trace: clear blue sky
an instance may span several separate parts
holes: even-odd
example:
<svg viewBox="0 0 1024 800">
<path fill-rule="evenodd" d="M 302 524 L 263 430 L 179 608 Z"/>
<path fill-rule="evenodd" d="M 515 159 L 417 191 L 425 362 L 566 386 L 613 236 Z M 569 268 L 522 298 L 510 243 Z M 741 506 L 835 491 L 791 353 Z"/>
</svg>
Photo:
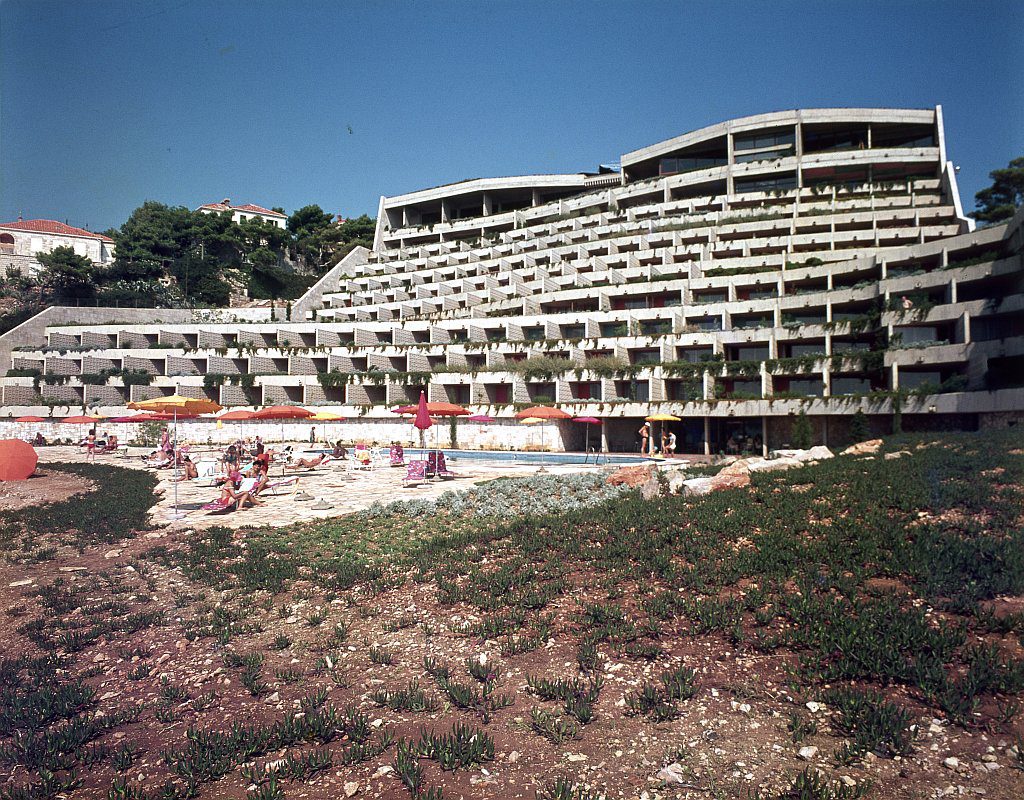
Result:
<svg viewBox="0 0 1024 800">
<path fill-rule="evenodd" d="M 0 222 L 25 217 L 55 218 L 99 230 L 118 225 L 146 198 L 193 207 L 223 197 L 291 210 L 311 202 L 345 216 L 376 212 L 378 197 L 472 177 L 591 169 L 633 149 L 727 118 L 779 109 L 822 106 L 944 106 L 949 155 L 961 168 L 961 190 L 968 209 L 991 170 L 1024 153 L 1024 3 L 926 0 L 919 2 L 602 2 L 595 0 L 525 2 L 234 2 L 230 0 L 0 0 Z"/>
</svg>

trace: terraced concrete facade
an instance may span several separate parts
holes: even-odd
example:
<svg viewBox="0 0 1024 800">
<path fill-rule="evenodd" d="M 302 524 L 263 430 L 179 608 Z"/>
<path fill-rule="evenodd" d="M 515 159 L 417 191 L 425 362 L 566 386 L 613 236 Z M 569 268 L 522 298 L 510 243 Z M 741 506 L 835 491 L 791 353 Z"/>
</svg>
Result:
<svg viewBox="0 0 1024 800">
<path fill-rule="evenodd" d="M 49 405 L 88 405 L 116 413 L 129 401 L 179 391 L 238 407 L 282 403 L 343 406 L 364 421 L 394 422 L 391 407 L 415 401 L 421 392 L 505 419 L 525 404 L 553 402 L 576 414 L 605 417 L 601 445 L 612 450 L 635 450 L 637 426 L 651 412 L 673 412 L 681 452 L 718 452 L 732 440 L 766 449 L 788 443 L 796 414 L 807 412 L 819 441 L 842 440 L 853 412 L 863 410 L 879 431 L 890 429 L 894 412 L 906 428 L 972 428 L 1024 419 L 1024 217 L 976 232 L 962 211 L 953 168 L 946 157 L 941 108 L 923 110 L 825 109 L 771 113 L 723 123 L 622 155 L 620 171 L 481 179 L 381 199 L 374 249 L 353 251 L 293 306 L 292 321 L 47 327 L 46 341 L 14 351 L 12 367 L 26 374 L 4 380 L 3 403 L 11 413 L 35 413 Z M 554 447 L 582 448 L 581 425 L 562 424 Z"/>
</svg>

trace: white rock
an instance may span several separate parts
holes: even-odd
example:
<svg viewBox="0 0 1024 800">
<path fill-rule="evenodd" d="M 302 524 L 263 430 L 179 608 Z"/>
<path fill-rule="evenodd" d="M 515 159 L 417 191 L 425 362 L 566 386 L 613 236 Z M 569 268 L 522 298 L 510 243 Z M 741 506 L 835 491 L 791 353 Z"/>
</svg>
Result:
<svg viewBox="0 0 1024 800">
<path fill-rule="evenodd" d="M 394 771 L 393 767 L 387 765 L 383 765 L 378 768 L 374 774 L 374 777 L 381 777 L 388 774 L 392 773 Z"/>
<path fill-rule="evenodd" d="M 114 549 L 105 553 L 104 556 L 105 559 L 111 559 L 120 557 L 122 553 L 122 549 Z"/>
<path fill-rule="evenodd" d="M 584 754 L 573 754 L 571 753 L 566 755 L 566 759 L 570 762 L 581 762 L 587 760 L 587 756 Z"/>
<path fill-rule="evenodd" d="M 810 760 L 816 756 L 818 752 L 818 748 L 815 746 L 805 746 L 799 749 L 798 755 L 801 759 Z"/>
<path fill-rule="evenodd" d="M 681 764 L 674 762 L 660 769 L 656 776 L 660 780 L 670 784 L 674 783 L 682 785 L 687 783 L 685 771 Z"/>
<path fill-rule="evenodd" d="M 344 784 L 344 791 L 345 797 L 352 797 L 357 794 L 359 790 L 359 785 L 357 781 L 351 781 Z"/>
<path fill-rule="evenodd" d="M 805 704 L 808 709 L 813 713 L 817 713 L 823 708 L 822 704 L 815 701 L 810 701 Z"/>
<path fill-rule="evenodd" d="M 13 588 L 18 587 L 29 585 L 33 583 L 35 579 L 30 578 L 14 581 L 9 584 L 9 588 Z"/>
<path fill-rule="evenodd" d="M 857 785 L 856 780 L 851 777 L 852 776 L 844 775 L 839 778 L 843 784 L 849 787 L 853 787 Z"/>
<path fill-rule="evenodd" d="M 946 768 L 956 770 L 959 766 L 959 761 L 957 757 L 952 756 L 944 759 L 943 764 Z"/>
</svg>

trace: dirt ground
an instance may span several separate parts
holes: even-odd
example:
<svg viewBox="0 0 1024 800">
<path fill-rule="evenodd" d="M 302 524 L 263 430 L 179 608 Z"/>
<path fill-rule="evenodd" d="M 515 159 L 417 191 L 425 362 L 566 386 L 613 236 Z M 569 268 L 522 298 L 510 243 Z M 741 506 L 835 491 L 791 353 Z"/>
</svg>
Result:
<svg viewBox="0 0 1024 800">
<path fill-rule="evenodd" d="M 739 653 L 722 634 L 691 638 L 680 628 L 664 638 L 658 668 L 602 644 L 596 672 L 604 679 L 594 718 L 575 739 L 556 745 L 530 730 L 531 708 L 558 711 L 558 703 L 540 701 L 526 689 L 526 676 L 573 677 L 578 675 L 571 629 L 581 603 L 607 601 L 608 592 L 587 575 L 571 575 L 574 586 L 594 588 L 567 594 L 551 604 L 555 634 L 547 644 L 525 654 L 502 657 L 497 641 L 469 637 L 459 630 L 477 618 L 465 607 L 439 605 L 435 586 L 411 581 L 372 597 L 358 589 L 331 600 L 302 580 L 267 604 L 200 586 L 144 556 L 156 545 L 173 549 L 193 533 L 187 529 L 157 529 L 112 547 L 64 548 L 49 562 L 0 567 L 0 656 L 20 655 L 25 641 L 17 631 L 25 620 L 45 612 L 37 591 L 59 579 L 76 601 L 67 620 L 82 619 L 91 604 L 114 593 L 126 602 L 125 614 L 166 610 L 164 622 L 129 634 L 106 634 L 74 655 L 74 670 L 87 672 L 104 714 L 144 703 L 139 720 L 119 726 L 100 741 L 115 749 L 129 742 L 140 751 L 130 769 L 116 774 L 107 763 L 78 772 L 83 785 L 61 796 L 105 799 L 115 778 L 152 790 L 173 777 L 162 755 L 169 748 L 182 747 L 189 726 L 225 730 L 233 723 L 271 722 L 299 709 L 300 700 L 319 687 L 339 709 L 352 704 L 370 715 L 376 738 L 385 729 L 397 737 L 417 737 L 423 727 L 447 731 L 455 721 L 467 722 L 494 737 L 495 760 L 470 769 L 442 773 L 434 761 L 422 761 L 428 786 L 443 786 L 445 798 L 531 798 L 560 775 L 611 798 L 732 798 L 786 786 L 794 775 L 808 766 L 849 787 L 871 786 L 866 796 L 883 800 L 914 800 L 947 796 L 1018 800 L 1024 796 L 1024 773 L 1013 767 L 1012 737 L 982 728 L 970 731 L 952 726 L 894 690 L 916 717 L 915 751 L 905 758 L 869 758 L 849 766 L 837 766 L 831 756 L 844 740 L 830 733 L 828 708 L 809 702 L 788 686 L 789 656 Z M 442 697 L 423 668 L 425 655 L 441 660 L 470 684 L 465 661 L 485 656 L 498 673 L 498 690 L 515 698 L 485 725 L 480 715 L 443 705 L 431 712 L 392 711 L 374 704 L 370 694 L 378 688 L 399 689 L 414 679 L 434 697 Z M 334 766 L 306 781 L 284 780 L 284 797 L 326 800 L 341 797 L 410 798 L 394 771 L 394 746 L 378 756 L 351 766 Z M 659 724 L 626 714 L 625 697 L 647 679 L 656 679 L 667 663 L 695 668 L 699 687 L 679 719 Z M 0 508 L 63 498 L 92 487 L 71 476 L 46 475 L 18 485 L 0 485 Z M 265 690 L 254 697 L 224 656 L 262 652 Z M 255 789 L 236 767 L 221 779 L 201 786 L 200 798 L 241 798 Z M 209 633 L 197 635 L 216 609 L 233 618 L 234 632 L 226 645 Z M 795 744 L 786 724 L 793 713 L 817 724 L 818 732 Z M 283 750 L 252 759 L 257 771 L 286 756 Z M 3 769 L 0 780 L 17 785 L 37 777 Z M 375 646 L 394 654 L 390 666 L 372 660 Z M 343 643 L 331 639 L 337 623 L 349 626 Z M 183 690 L 173 703 L 161 701 L 170 685 Z M 616 601 L 630 605 L 630 587 L 618 587 Z M 336 755 L 346 743 L 337 740 L 326 747 Z M 245 549 L 245 532 L 236 535 L 240 550 Z M 1018 608 L 1021 597 L 1003 601 Z"/>
<path fill-rule="evenodd" d="M 57 502 L 65 500 L 72 495 L 92 490 L 94 486 L 85 478 L 64 472 L 49 470 L 41 463 L 33 476 L 24 481 L 0 482 L 0 511 L 10 511 L 37 504 Z"/>
</svg>

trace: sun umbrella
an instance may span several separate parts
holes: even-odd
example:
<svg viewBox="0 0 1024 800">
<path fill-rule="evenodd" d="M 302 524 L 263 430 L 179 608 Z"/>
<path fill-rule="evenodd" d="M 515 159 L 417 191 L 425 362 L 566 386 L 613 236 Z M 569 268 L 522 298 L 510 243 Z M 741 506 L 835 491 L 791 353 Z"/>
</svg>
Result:
<svg viewBox="0 0 1024 800">
<path fill-rule="evenodd" d="M 336 413 L 324 410 L 320 410 L 308 419 L 319 421 L 341 421 L 347 418 L 344 416 Z"/>
<path fill-rule="evenodd" d="M 219 415 L 216 419 L 218 423 L 222 423 L 226 421 L 237 421 L 239 424 L 239 439 L 243 438 L 243 429 L 242 422 L 246 420 L 251 420 L 254 416 L 254 412 L 240 409 L 236 409 Z"/>
<path fill-rule="evenodd" d="M 19 417 L 13 420 L 16 422 L 26 423 L 31 422 L 44 422 L 48 419 L 42 417 L 34 416 L 22 416 L 24 417 Z"/>
<path fill-rule="evenodd" d="M 179 414 L 192 416 L 203 413 L 214 413 L 223 409 L 220 404 L 205 398 L 194 398 L 175 394 L 167 397 L 156 397 L 146 400 L 128 403 L 128 408 L 134 410 L 150 411 L 158 413 L 169 413 L 173 415 L 174 427 L 173 457 L 174 465 L 174 510 L 171 516 L 174 520 L 186 516 L 178 511 L 178 468 L 177 423 Z"/>
<path fill-rule="evenodd" d="M 589 425 L 595 424 L 599 425 L 602 424 L 602 420 L 592 417 L 583 416 L 581 417 L 575 417 L 572 421 L 588 425 L 585 429 L 585 464 L 589 456 Z"/>
<path fill-rule="evenodd" d="M 489 423 L 495 421 L 494 417 L 484 414 L 480 414 L 478 415 L 474 415 L 467 418 L 470 421 L 478 422 L 483 423 Z"/>
<path fill-rule="evenodd" d="M 26 442 L 15 439 L 0 440 L 0 481 L 25 480 L 33 474 L 39 458 L 34 448 Z"/>
<path fill-rule="evenodd" d="M 84 416 L 72 416 L 61 419 L 59 422 L 69 424 L 94 424 L 102 420 L 102 417 Z"/>
<path fill-rule="evenodd" d="M 422 391 L 420 404 L 404 406 L 394 409 L 394 413 L 401 414 L 413 414 L 418 413 L 421 404 L 425 403 L 428 412 L 431 416 L 438 417 L 465 416 L 470 414 L 469 410 L 456 404 L 445 402 L 425 402 L 425 396 Z"/>
<path fill-rule="evenodd" d="M 680 417 L 667 413 L 658 413 L 646 417 L 645 420 L 649 422 L 666 422 L 681 421 Z M 655 440 L 652 435 L 650 444 L 651 450 L 651 456 L 655 455 Z"/>
<path fill-rule="evenodd" d="M 277 405 L 263 408 L 253 414 L 253 419 L 266 420 L 280 420 L 282 427 L 282 443 L 284 440 L 284 420 L 305 420 L 314 416 L 313 412 L 299 406 L 287 405 Z"/>
<path fill-rule="evenodd" d="M 547 420 L 551 420 L 570 419 L 572 415 L 558 408 L 547 406 L 534 406 L 521 411 L 516 414 L 516 418 L 521 419 L 531 417 Z"/>
<path fill-rule="evenodd" d="M 425 431 L 430 428 L 433 424 L 429 411 L 428 404 L 426 400 L 425 393 L 421 391 L 419 402 L 416 407 L 413 424 L 420 432 L 421 447 L 425 447 Z"/>
</svg>

